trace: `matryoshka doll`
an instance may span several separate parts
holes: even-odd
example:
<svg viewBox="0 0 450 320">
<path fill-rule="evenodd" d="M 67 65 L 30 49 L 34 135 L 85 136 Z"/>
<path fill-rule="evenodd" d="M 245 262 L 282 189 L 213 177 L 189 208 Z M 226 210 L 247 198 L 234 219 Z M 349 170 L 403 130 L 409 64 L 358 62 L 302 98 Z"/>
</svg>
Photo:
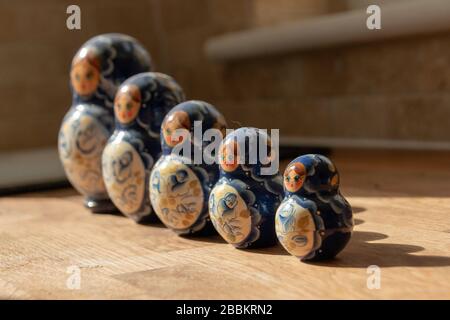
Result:
<svg viewBox="0 0 450 320">
<path fill-rule="evenodd" d="M 208 213 L 208 200 L 210 192 L 219 177 L 218 167 L 214 160 L 216 156 L 212 151 L 209 158 L 207 152 L 202 152 L 214 144 L 214 139 L 218 139 L 217 146 L 227 126 L 224 118 L 212 105 L 202 101 L 188 101 L 178 105 L 167 114 L 162 124 L 161 133 L 162 156 L 155 165 L 150 178 L 150 197 L 153 208 L 161 221 L 169 228 L 181 235 L 196 234 L 206 235 L 214 231 Z M 216 138 L 209 137 L 204 133 L 216 133 Z M 187 147 L 183 150 L 179 148 Z"/>
<path fill-rule="evenodd" d="M 184 93 L 180 86 L 170 77 L 161 73 L 148 72 L 132 76 L 121 85 L 116 95 L 114 108 L 116 127 L 104 150 L 102 159 L 103 175 L 108 195 L 118 209 L 125 215 L 138 222 L 151 221 L 154 216 L 148 195 L 148 181 L 152 167 L 161 154 L 160 135 L 161 123 L 170 109 L 184 100 Z"/>
<path fill-rule="evenodd" d="M 254 248 L 274 245 L 276 241 L 275 226 L 275 213 L 282 199 L 282 178 L 278 171 L 278 165 L 271 171 L 265 172 L 264 168 L 269 168 L 278 157 L 278 150 L 272 147 L 271 139 L 264 130 L 253 128 L 240 128 L 229 134 L 221 144 L 219 157 L 220 161 L 220 179 L 212 190 L 209 201 L 209 207 L 210 217 L 214 226 L 220 235 L 229 243 L 238 248 Z"/>
<path fill-rule="evenodd" d="M 277 212 L 276 219 L 276 230 L 278 238 L 281 243 L 288 252 L 302 260 L 316 260 L 332 258 L 338 254 L 346 245 L 350 239 L 353 228 L 353 219 L 351 206 L 341 194 L 339 188 L 339 174 L 334 164 L 327 158 L 321 155 L 310 154 L 298 157 L 289 164 L 284 173 L 284 183 L 285 197 Z"/>
<path fill-rule="evenodd" d="M 150 71 L 151 67 L 150 57 L 144 48 L 133 38 L 122 34 L 104 34 L 92 38 L 79 49 L 72 61 L 70 76 L 70 84 L 73 96 L 72 106 L 64 118 L 59 132 L 58 145 L 60 158 L 67 176 L 72 185 L 85 197 L 85 205 L 94 212 L 108 212 L 117 210 L 109 199 L 102 177 L 101 156 L 105 145 L 113 130 L 114 125 L 113 110 L 113 102 L 118 86 L 125 80 L 135 74 Z"/>
</svg>

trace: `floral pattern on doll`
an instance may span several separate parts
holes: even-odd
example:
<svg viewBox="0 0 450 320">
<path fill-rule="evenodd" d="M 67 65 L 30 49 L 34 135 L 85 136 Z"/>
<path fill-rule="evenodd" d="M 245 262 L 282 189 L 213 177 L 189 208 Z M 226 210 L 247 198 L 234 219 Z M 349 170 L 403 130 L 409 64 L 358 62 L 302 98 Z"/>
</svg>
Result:
<svg viewBox="0 0 450 320">
<path fill-rule="evenodd" d="M 275 226 L 278 238 L 281 244 L 292 254 L 298 257 L 304 257 L 309 255 L 313 251 L 320 247 L 321 239 L 312 214 L 310 210 L 302 206 L 295 200 L 291 198 L 281 204 L 276 215 Z M 320 222 L 319 225 L 323 225 Z"/>
<path fill-rule="evenodd" d="M 195 224 L 202 212 L 203 202 L 203 192 L 200 181 L 194 172 L 187 166 L 180 161 L 175 159 L 165 158 L 155 166 L 150 178 L 150 196 L 154 209 L 158 216 L 165 224 L 174 229 L 182 230 L 190 227 Z"/>
<path fill-rule="evenodd" d="M 59 135 L 58 147 L 61 160 L 66 170 L 67 175 L 69 179 L 79 192 L 85 195 L 104 195 L 106 192 L 102 177 L 102 172 L 100 158 L 108 137 L 107 129 L 98 122 L 95 117 L 87 113 L 82 112 L 86 106 L 80 106 L 79 109 L 69 114 L 63 123 Z M 69 139 L 66 137 L 74 137 L 74 139 Z M 101 110 L 96 111 L 101 112 Z"/>
<path fill-rule="evenodd" d="M 107 145 L 103 153 L 103 174 L 106 186 L 111 199 L 121 212 L 129 216 L 133 217 L 141 208 L 144 201 L 145 193 L 145 178 L 146 172 L 144 164 L 135 148 L 129 143 L 125 141 L 121 141 Z"/>
<path fill-rule="evenodd" d="M 226 241 L 238 247 L 243 248 L 247 247 L 259 237 L 259 225 L 261 221 L 261 216 L 256 206 L 256 198 L 254 193 L 248 189 L 245 183 L 237 179 L 229 181 L 221 178 L 214 188 L 209 199 L 209 211 L 211 220 L 215 228 Z"/>
</svg>

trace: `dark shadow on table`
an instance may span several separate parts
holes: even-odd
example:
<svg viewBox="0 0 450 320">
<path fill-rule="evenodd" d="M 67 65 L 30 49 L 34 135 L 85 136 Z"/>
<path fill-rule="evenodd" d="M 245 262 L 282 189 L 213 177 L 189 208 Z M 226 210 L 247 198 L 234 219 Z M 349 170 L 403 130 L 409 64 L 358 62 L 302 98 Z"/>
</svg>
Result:
<svg viewBox="0 0 450 320">
<path fill-rule="evenodd" d="M 347 247 L 334 260 L 317 262 L 311 262 L 312 264 L 331 267 L 354 268 L 366 268 L 371 265 L 376 265 L 381 268 L 386 267 L 441 267 L 450 266 L 450 257 L 446 256 L 416 255 L 415 253 L 425 250 L 425 248 L 415 245 L 388 243 L 378 243 L 373 241 L 381 240 L 388 238 L 388 235 L 375 232 L 355 231 Z"/>
<path fill-rule="evenodd" d="M 282 244 L 277 243 L 276 245 L 269 247 L 265 248 L 245 249 L 247 251 L 253 253 L 259 254 L 278 255 L 291 255 L 280 245 Z"/>
<path fill-rule="evenodd" d="M 156 228 L 168 228 L 158 219 L 154 219 L 156 220 L 148 221 L 140 223 L 140 225 L 147 227 Z"/>
<path fill-rule="evenodd" d="M 352 205 L 352 210 L 353 214 L 356 214 L 366 211 L 367 209 L 363 207 L 353 206 Z"/>
<path fill-rule="evenodd" d="M 60 185 L 58 184 L 53 188 L 40 188 L 39 186 L 18 188 L 16 189 L 13 188 L 0 190 L 0 196 L 5 196 L 21 198 L 64 198 L 68 197 L 81 196 L 76 190 L 64 183 Z"/>
<path fill-rule="evenodd" d="M 264 248 L 246 249 L 242 249 L 253 253 L 259 254 L 280 255 L 289 255 L 289 253 L 284 249 L 280 243 L 278 243 L 275 245 L 270 247 Z M 357 225 L 364 223 L 364 220 L 360 219 L 354 219 L 354 224 Z M 366 210 L 367 209 L 361 207 L 357 207 L 358 212 L 361 212 Z"/>
<path fill-rule="evenodd" d="M 227 243 L 221 236 L 216 234 L 217 235 L 212 234 L 214 235 L 206 235 L 202 236 L 202 235 L 195 236 L 189 235 L 191 236 L 183 236 L 183 238 L 191 241 L 206 242 L 212 243 L 216 243 L 227 244 Z"/>
</svg>

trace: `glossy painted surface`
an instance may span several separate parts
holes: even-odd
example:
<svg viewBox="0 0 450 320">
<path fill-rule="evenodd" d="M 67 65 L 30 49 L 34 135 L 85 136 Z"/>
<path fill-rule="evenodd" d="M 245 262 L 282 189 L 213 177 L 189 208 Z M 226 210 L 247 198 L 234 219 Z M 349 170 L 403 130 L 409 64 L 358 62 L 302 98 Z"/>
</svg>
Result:
<svg viewBox="0 0 450 320">
<path fill-rule="evenodd" d="M 270 150 L 270 139 L 265 132 L 255 128 L 240 128 L 227 136 L 221 145 L 220 160 L 220 179 L 213 189 L 209 201 L 209 208 L 210 216 L 214 226 L 221 236 L 228 242 L 239 248 L 245 248 L 269 246 L 276 243 L 276 237 L 274 223 L 276 210 L 282 199 L 282 178 L 278 172 L 271 175 L 263 175 L 261 169 L 265 166 L 269 166 L 275 154 L 268 152 L 264 155 L 260 154 L 253 165 L 249 159 L 250 141 L 260 142 Z M 250 137 L 243 143 L 238 143 L 242 137 Z M 238 161 L 242 155 L 245 161 Z"/>
<path fill-rule="evenodd" d="M 101 162 L 98 161 L 109 136 L 110 129 L 113 125 L 108 113 L 97 105 L 81 104 L 70 110 L 63 122 L 59 135 L 59 154 L 68 178 L 72 185 L 82 194 L 89 197 L 102 199 L 106 192 L 102 177 Z"/>
<path fill-rule="evenodd" d="M 187 165 L 183 164 L 182 160 L 175 157 L 163 157 L 153 172 L 150 180 L 151 188 L 150 196 L 160 219 L 165 225 L 177 231 L 193 227 L 202 212 L 204 200 L 204 194 L 200 180 L 194 172 Z"/>
<path fill-rule="evenodd" d="M 277 212 L 276 219 L 276 230 L 279 241 L 289 253 L 303 260 L 308 260 L 332 258 L 344 248 L 350 239 L 353 226 L 353 219 L 351 206 L 339 192 L 339 174 L 334 164 L 325 156 L 311 154 L 298 157 L 287 166 L 284 175 L 284 181 L 285 197 Z"/>
<path fill-rule="evenodd" d="M 321 240 L 319 232 L 321 228 L 316 226 L 313 216 L 308 209 L 303 207 L 301 203 L 294 198 L 289 198 L 281 204 L 277 212 L 276 221 L 276 231 L 282 245 L 292 254 L 298 257 L 306 257 L 311 252 L 318 249 L 321 244 Z"/>
<path fill-rule="evenodd" d="M 103 169 L 103 174 L 108 194 L 115 205 L 122 213 L 138 222 L 143 222 L 152 218 L 153 212 L 148 195 L 148 182 L 151 170 L 154 164 L 161 154 L 161 147 L 159 139 L 159 132 L 163 118 L 171 108 L 184 100 L 184 94 L 181 88 L 171 77 L 160 73 L 149 72 L 136 75 L 125 81 L 119 89 L 115 101 L 114 110 L 116 122 L 116 127 L 114 133 L 109 140 L 102 157 Z"/>
<path fill-rule="evenodd" d="M 213 231 L 208 213 L 208 199 L 212 188 L 219 178 L 219 172 L 217 164 L 208 164 L 203 161 L 199 164 L 194 164 L 194 148 L 199 146 L 199 142 L 194 143 L 192 136 L 194 131 L 195 121 L 200 121 L 202 135 L 207 129 L 215 128 L 223 132 L 226 127 L 225 119 L 212 105 L 201 101 L 188 101 L 178 105 L 166 115 L 161 128 L 161 143 L 163 154 L 153 169 L 150 180 L 150 197 L 153 208 L 160 219 L 165 225 L 179 234 L 190 234 Z M 179 154 L 176 147 L 180 147 L 179 143 L 190 147 L 191 151 L 184 154 Z M 176 138 L 173 133 L 180 128 L 184 134 Z M 209 145 L 209 141 L 202 141 L 200 145 L 204 147 Z"/>
<path fill-rule="evenodd" d="M 118 87 L 125 79 L 137 73 L 150 71 L 150 57 L 143 47 L 134 39 L 128 36 L 120 34 L 103 34 L 95 37 L 86 42 L 75 55 L 72 62 L 70 74 L 70 85 L 72 92 L 72 106 L 64 118 L 60 129 L 58 142 L 61 161 L 68 177 L 73 186 L 85 196 L 85 204 L 95 212 L 110 211 L 115 208 L 109 201 L 102 175 L 101 164 L 101 155 L 106 142 L 113 131 L 114 124 L 113 115 L 113 100 Z"/>
<path fill-rule="evenodd" d="M 104 179 L 109 196 L 119 210 L 127 216 L 132 216 L 141 208 L 145 198 L 145 186 L 146 174 L 145 165 L 136 149 L 130 143 L 125 140 L 117 141 L 116 138 L 114 143 L 110 143 L 105 147 L 103 155 L 103 173 Z M 150 207 L 144 209 L 148 214 L 150 211 Z M 149 158 L 151 164 L 153 159 Z"/>
<path fill-rule="evenodd" d="M 249 238 L 253 231 L 253 238 L 257 238 L 259 235 L 259 229 L 254 227 L 261 218 L 258 211 L 253 211 L 253 218 L 250 210 L 251 210 L 244 199 L 240 195 L 238 190 L 230 184 L 221 179 L 221 183 L 217 183 L 210 196 L 209 207 L 210 216 L 214 226 L 221 236 L 228 242 L 238 246 Z M 255 221 L 257 223 L 252 223 L 252 217 Z"/>
</svg>

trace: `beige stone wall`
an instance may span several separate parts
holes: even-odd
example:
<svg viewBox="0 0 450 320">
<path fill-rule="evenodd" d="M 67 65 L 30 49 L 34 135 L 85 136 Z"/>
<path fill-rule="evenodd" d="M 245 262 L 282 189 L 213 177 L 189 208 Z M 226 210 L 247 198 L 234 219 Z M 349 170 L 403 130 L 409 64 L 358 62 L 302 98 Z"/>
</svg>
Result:
<svg viewBox="0 0 450 320">
<path fill-rule="evenodd" d="M 168 46 L 166 59 L 170 62 L 168 69 L 185 87 L 190 98 L 201 98 L 212 102 L 224 112 L 232 126 L 248 125 L 266 128 L 280 128 L 282 136 L 346 137 L 432 141 L 450 141 L 450 130 L 446 124 L 450 116 L 450 33 L 398 39 L 375 43 L 246 60 L 225 64 L 212 64 L 204 58 L 201 45 L 210 36 L 240 29 L 288 22 L 292 19 L 307 18 L 348 9 L 352 1 L 298 0 L 281 0 L 276 2 L 268 0 L 228 1 L 198 1 L 203 10 L 191 13 L 201 22 L 193 26 L 187 23 L 174 30 L 169 13 L 164 14 L 169 18 L 162 21 L 166 37 L 177 43 L 179 47 Z M 175 7 L 180 0 L 163 1 Z M 163 11 L 170 11 L 167 6 L 162 6 Z"/>
<path fill-rule="evenodd" d="M 0 131 L 0 151 L 55 145 L 60 121 L 70 104 L 70 95 L 68 87 L 68 68 L 73 54 L 84 41 L 97 34 L 107 32 L 123 32 L 138 38 L 151 52 L 158 70 L 173 75 L 186 90 L 188 98 L 206 100 L 216 105 L 227 117 L 232 126 L 247 125 L 280 129 L 283 136 L 315 136 L 384 138 L 450 141 L 450 129 L 447 124 L 450 114 L 450 33 L 392 40 L 385 42 L 254 59 L 225 64 L 210 63 L 204 55 L 203 46 L 206 39 L 211 36 L 252 27 L 284 23 L 292 19 L 306 18 L 347 9 L 348 1 L 340 0 L 136 0 L 131 2 L 119 0 L 77 1 L 82 10 L 82 31 L 70 31 L 65 28 L 66 7 L 74 2 L 64 0 L 18 1 L 0 1 Z"/>
<path fill-rule="evenodd" d="M 0 110 L 0 151 L 56 145 L 57 135 L 62 117 L 67 111 L 71 102 L 68 73 L 71 60 L 74 54 L 84 41 L 97 34 L 116 31 L 127 33 L 141 40 L 153 53 L 155 60 L 159 60 L 157 47 L 159 43 L 154 36 L 156 32 L 153 25 L 151 1 L 134 0 L 135 5 L 131 6 L 120 0 L 77 1 L 63 0 L 21 0 L 15 1 L 1 0 L 0 5 L 0 95 L 1 99 Z M 74 3 L 80 4 L 82 12 L 82 31 L 69 31 L 66 27 L 66 7 Z"/>
<path fill-rule="evenodd" d="M 234 92 L 235 101 L 225 97 L 227 111 L 231 116 L 239 114 L 239 120 L 252 125 L 264 127 L 280 124 L 281 133 L 285 135 L 377 138 L 382 139 L 431 140 L 450 140 L 450 131 L 447 125 L 450 114 L 450 34 L 392 41 L 380 44 L 373 44 L 284 56 L 277 59 L 261 59 L 229 65 L 226 71 L 227 88 Z M 256 111 L 253 113 L 238 113 L 244 107 Z M 240 85 L 247 82 L 245 87 Z"/>
<path fill-rule="evenodd" d="M 280 0 L 275 1 L 271 0 L 254 0 L 252 4 L 253 5 L 252 16 L 252 24 L 255 26 L 266 26 L 285 22 L 290 20 L 305 19 L 320 15 L 343 10 L 348 8 L 348 4 L 342 0 Z"/>
</svg>

